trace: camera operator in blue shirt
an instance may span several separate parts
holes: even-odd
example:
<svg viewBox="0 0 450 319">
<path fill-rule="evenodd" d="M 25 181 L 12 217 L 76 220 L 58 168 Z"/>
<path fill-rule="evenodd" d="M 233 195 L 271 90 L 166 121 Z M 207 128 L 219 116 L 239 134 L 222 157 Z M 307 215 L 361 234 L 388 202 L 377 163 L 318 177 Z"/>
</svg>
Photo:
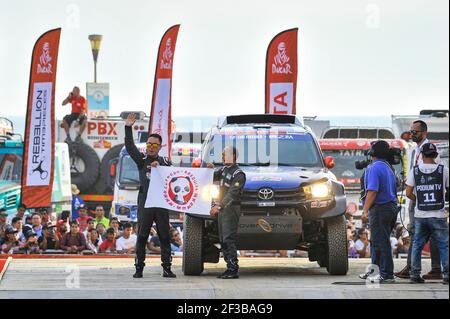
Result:
<svg viewBox="0 0 450 319">
<path fill-rule="evenodd" d="M 372 158 L 372 162 L 366 169 L 364 178 L 365 182 L 365 196 L 362 198 L 363 202 L 363 221 L 368 219 L 371 231 L 371 256 L 372 264 L 377 265 L 380 270 L 380 274 L 370 279 L 383 283 L 391 283 L 395 281 L 393 271 L 394 266 L 391 246 L 390 241 L 390 234 L 398 214 L 397 183 L 395 173 L 388 161 L 390 157 L 390 146 L 386 141 L 380 140 L 372 143 L 369 154 Z M 371 273 L 359 275 L 361 279 L 367 279 Z"/>
</svg>

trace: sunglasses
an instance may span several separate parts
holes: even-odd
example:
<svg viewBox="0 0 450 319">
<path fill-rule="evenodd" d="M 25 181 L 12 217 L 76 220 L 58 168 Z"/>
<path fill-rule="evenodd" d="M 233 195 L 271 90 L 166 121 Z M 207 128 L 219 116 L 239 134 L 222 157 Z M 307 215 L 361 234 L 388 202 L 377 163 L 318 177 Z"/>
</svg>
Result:
<svg viewBox="0 0 450 319">
<path fill-rule="evenodd" d="M 157 148 L 162 144 L 156 143 L 146 143 L 146 147 L 149 148 Z"/>
<path fill-rule="evenodd" d="M 410 130 L 410 133 L 414 135 L 415 135 L 419 132 L 424 132 L 420 130 Z"/>
</svg>

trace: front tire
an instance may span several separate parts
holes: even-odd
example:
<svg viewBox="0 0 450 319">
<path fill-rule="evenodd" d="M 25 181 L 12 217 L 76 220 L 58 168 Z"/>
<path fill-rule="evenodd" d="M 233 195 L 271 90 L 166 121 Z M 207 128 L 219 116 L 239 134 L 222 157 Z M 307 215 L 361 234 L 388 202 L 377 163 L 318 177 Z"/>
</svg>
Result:
<svg viewBox="0 0 450 319">
<path fill-rule="evenodd" d="M 204 223 L 202 219 L 193 217 L 187 214 L 186 213 L 184 220 L 183 237 L 183 251 L 182 268 L 184 275 L 200 275 L 204 270 L 202 242 L 203 238 L 204 227 Z"/>
<path fill-rule="evenodd" d="M 347 243 L 346 228 L 345 217 L 343 216 L 339 216 L 326 219 L 327 239 L 328 248 L 327 249 L 327 260 L 326 264 L 327 270 L 331 275 L 346 275 L 348 271 L 348 254 Z"/>
</svg>

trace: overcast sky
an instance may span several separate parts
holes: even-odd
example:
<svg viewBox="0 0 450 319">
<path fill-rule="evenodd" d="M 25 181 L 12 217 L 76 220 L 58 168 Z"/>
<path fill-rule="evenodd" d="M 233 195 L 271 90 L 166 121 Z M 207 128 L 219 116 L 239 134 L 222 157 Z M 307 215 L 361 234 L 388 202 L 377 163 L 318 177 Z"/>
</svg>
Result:
<svg viewBox="0 0 450 319">
<path fill-rule="evenodd" d="M 297 104 L 298 113 L 304 115 L 370 115 L 417 114 L 421 108 L 449 108 L 449 0 L 329 0 L 278 0 L 274 1 L 216 0 L 189 1 L 177 0 L 130 0 L 124 1 L 78 0 L 69 1 L 59 0 L 0 0 L 0 86 L 1 116 L 25 115 L 31 54 L 34 43 L 41 34 L 51 28 L 62 27 L 56 89 L 57 116 L 60 118 L 69 111 L 69 106 L 61 107 L 61 102 L 74 85 L 80 86 L 85 95 L 85 83 L 93 80 L 93 63 L 88 34 L 102 34 L 104 38 L 99 56 L 98 69 L 98 82 L 110 82 L 110 113 L 117 115 L 124 110 L 141 110 L 149 114 L 158 45 L 165 30 L 175 24 L 181 24 L 174 60 L 172 106 L 174 116 L 191 115 L 216 115 L 264 112 L 264 82 L 266 49 L 272 37 L 284 29 L 299 27 L 299 70 Z"/>
</svg>

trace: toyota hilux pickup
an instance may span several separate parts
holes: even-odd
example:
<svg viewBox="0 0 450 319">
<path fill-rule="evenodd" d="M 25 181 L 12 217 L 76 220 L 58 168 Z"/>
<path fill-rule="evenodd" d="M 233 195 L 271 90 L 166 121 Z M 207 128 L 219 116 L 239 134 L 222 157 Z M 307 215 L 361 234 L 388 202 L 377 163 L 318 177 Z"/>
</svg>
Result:
<svg viewBox="0 0 450 319">
<path fill-rule="evenodd" d="M 228 116 L 209 131 L 202 146 L 199 160 L 194 162 L 198 167 L 213 163 L 216 167 L 220 167 L 222 150 L 229 145 L 236 147 L 239 153 L 237 162 L 246 175 L 246 180 L 240 202 L 241 212 L 238 229 L 237 246 L 239 250 L 306 250 L 310 261 L 317 261 L 320 267 L 325 267 L 330 275 L 345 275 L 348 269 L 346 226 L 344 214 L 346 210 L 346 199 L 343 185 L 330 170 L 334 165 L 332 157 L 324 158 L 318 142 L 314 134 L 294 115 L 282 115 L 264 114 L 252 115 Z M 184 221 L 183 271 L 185 275 L 200 275 L 203 271 L 205 262 L 218 262 L 220 253 L 217 220 L 208 215 L 186 214 Z"/>
</svg>

